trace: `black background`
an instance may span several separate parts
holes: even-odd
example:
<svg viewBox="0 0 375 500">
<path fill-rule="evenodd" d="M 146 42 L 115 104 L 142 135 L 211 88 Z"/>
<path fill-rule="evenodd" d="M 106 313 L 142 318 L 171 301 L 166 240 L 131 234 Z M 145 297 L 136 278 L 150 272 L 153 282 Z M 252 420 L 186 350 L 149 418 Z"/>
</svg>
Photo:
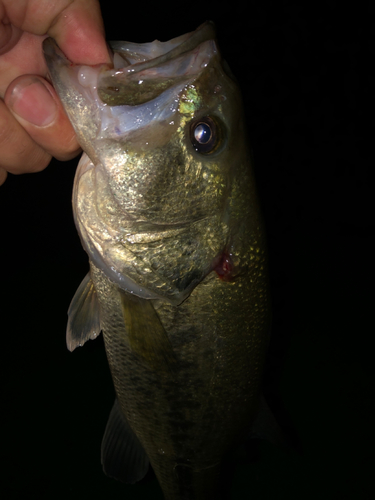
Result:
<svg viewBox="0 0 375 500">
<path fill-rule="evenodd" d="M 374 372 L 373 368 L 374 252 L 374 152 L 373 119 L 370 104 L 375 81 L 370 72 L 374 59 L 374 8 L 344 8 L 342 2 L 327 2 L 324 7 L 301 7 L 302 2 L 235 2 L 218 5 L 214 2 L 130 3 L 107 0 L 102 8 L 108 39 L 144 42 L 157 38 L 163 41 L 192 30 L 207 19 L 215 20 L 221 49 L 242 89 L 250 140 L 254 154 L 257 183 L 267 227 L 274 313 L 272 342 L 265 381 L 265 391 L 272 408 L 286 430 L 300 441 L 296 451 L 287 451 L 263 442 L 255 459 L 240 454 L 235 465 L 230 499 L 373 499 L 374 449 Z M 67 163 L 52 162 L 46 170 L 37 174 L 10 177 L 0 189 L 1 237 L 1 420 L 1 489 L 10 488 L 7 498 L 49 499 L 54 498 L 162 499 L 161 491 L 152 475 L 141 484 L 128 487 L 106 477 L 100 469 L 100 444 L 114 395 L 101 338 L 70 354 L 65 347 L 66 310 L 73 295 L 89 266 L 73 225 L 70 198 L 77 160 Z"/>
</svg>

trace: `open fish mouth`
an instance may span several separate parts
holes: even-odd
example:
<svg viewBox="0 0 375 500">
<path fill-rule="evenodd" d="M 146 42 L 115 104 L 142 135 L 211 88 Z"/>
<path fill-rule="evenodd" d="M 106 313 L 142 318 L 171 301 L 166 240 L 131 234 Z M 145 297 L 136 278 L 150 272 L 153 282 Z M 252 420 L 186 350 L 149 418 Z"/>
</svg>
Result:
<svg viewBox="0 0 375 500">
<path fill-rule="evenodd" d="M 82 87 L 95 89 L 101 101 L 105 104 L 112 106 L 128 105 L 135 106 L 151 101 L 170 88 L 182 83 L 186 84 L 187 78 L 196 76 L 209 62 L 213 55 L 217 51 L 215 41 L 215 31 L 213 23 L 209 21 L 200 26 L 193 32 L 177 37 L 166 42 L 154 41 L 149 43 L 111 42 L 109 44 L 113 52 L 113 69 L 107 65 L 89 66 L 76 66 L 78 80 Z M 71 65 L 71 63 L 52 38 L 47 38 L 43 43 L 44 54 L 50 71 L 54 72 L 60 65 Z"/>
<path fill-rule="evenodd" d="M 183 89 L 197 78 L 203 70 L 218 53 L 215 37 L 215 29 L 212 22 L 206 22 L 194 31 L 165 42 L 155 41 L 149 43 L 109 42 L 113 53 L 113 68 L 106 64 L 92 66 L 72 64 L 51 37 L 43 41 L 43 50 L 51 78 L 76 132 L 79 142 L 84 150 L 95 163 L 96 154 L 92 145 L 93 140 L 119 139 L 125 135 L 157 122 L 172 120 L 177 110 L 176 103 Z M 73 98 L 76 102 L 76 109 L 72 108 L 68 103 Z"/>
<path fill-rule="evenodd" d="M 98 80 L 98 94 L 103 102 L 112 105 L 138 105 L 154 99 L 171 87 L 177 85 L 189 75 L 194 75 L 208 64 L 213 43 L 215 36 L 214 26 L 210 21 L 200 26 L 196 31 L 165 42 L 155 41 L 149 44 L 139 44 L 115 42 L 110 44 L 114 52 L 114 69 L 100 73 Z"/>
</svg>

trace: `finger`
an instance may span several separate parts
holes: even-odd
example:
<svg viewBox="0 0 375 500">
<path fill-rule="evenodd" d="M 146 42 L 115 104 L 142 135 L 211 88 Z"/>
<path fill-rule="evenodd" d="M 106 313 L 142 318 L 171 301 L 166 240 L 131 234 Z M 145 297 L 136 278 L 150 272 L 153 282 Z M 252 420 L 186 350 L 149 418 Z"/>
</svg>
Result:
<svg viewBox="0 0 375 500">
<path fill-rule="evenodd" d="M 0 160 L 0 168 L 12 173 L 35 172 L 41 170 L 47 166 L 50 161 L 51 155 L 38 146 L 14 117 L 3 101 L 0 100 L 0 149 L 1 153 Z"/>
<path fill-rule="evenodd" d="M 31 0 L 25 1 L 1 0 L 5 7 L 6 17 L 15 28 L 37 35 L 48 35 L 53 37 L 66 55 L 72 62 L 93 65 L 110 61 L 104 37 L 104 31 L 99 2 L 95 0 L 49 0 Z"/>
<path fill-rule="evenodd" d="M 28 134 L 32 140 L 51 155 L 60 160 L 67 160 L 72 158 L 78 154 L 80 149 L 76 139 L 75 133 L 52 86 L 44 79 L 35 75 L 25 75 L 14 80 L 8 88 L 5 97 L 5 102 L 15 118 Z"/>
<path fill-rule="evenodd" d="M 100 8 L 99 2 L 96 1 L 78 0 L 68 6 L 64 11 L 60 13 L 55 22 L 48 31 L 48 34 L 54 38 L 59 46 L 70 60 L 75 63 L 86 64 L 91 65 L 110 62 L 110 58 L 105 40 L 105 33 Z"/>
</svg>

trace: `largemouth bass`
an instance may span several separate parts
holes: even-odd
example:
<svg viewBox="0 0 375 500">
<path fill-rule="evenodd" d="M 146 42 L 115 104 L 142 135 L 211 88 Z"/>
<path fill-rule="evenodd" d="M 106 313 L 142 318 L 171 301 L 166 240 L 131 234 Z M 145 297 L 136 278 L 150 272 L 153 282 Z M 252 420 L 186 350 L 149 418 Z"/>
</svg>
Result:
<svg viewBox="0 0 375 500">
<path fill-rule="evenodd" d="M 52 81 L 63 103 L 84 151 L 76 173 L 73 196 L 75 222 L 90 263 L 90 271 L 75 294 L 69 310 L 67 342 L 70 351 L 102 332 L 117 398 L 109 418 L 102 445 L 102 466 L 108 475 L 127 482 L 136 482 L 146 475 L 150 462 L 167 500 L 218 498 L 218 478 L 222 459 L 225 453 L 249 434 L 260 405 L 260 386 L 269 333 L 270 314 L 264 237 L 246 137 L 240 93 L 229 69 L 220 57 L 212 23 L 206 23 L 195 31 L 169 41 L 140 44 L 113 42 L 113 68 L 106 65 L 91 67 L 71 64 L 51 38 L 44 41 L 44 51 Z"/>
</svg>

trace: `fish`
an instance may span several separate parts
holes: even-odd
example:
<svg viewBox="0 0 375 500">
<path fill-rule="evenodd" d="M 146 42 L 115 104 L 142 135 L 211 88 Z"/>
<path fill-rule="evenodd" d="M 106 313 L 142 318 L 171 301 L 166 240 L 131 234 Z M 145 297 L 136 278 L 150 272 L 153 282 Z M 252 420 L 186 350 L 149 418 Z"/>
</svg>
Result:
<svg viewBox="0 0 375 500">
<path fill-rule="evenodd" d="M 105 474 L 129 484 L 143 479 L 151 464 L 166 500 L 219 498 L 220 472 L 224 456 L 252 433 L 262 405 L 261 384 L 270 333 L 271 312 L 265 231 L 256 189 L 240 90 L 231 70 L 220 54 L 213 22 L 206 22 L 194 31 L 165 42 L 157 41 L 143 43 L 111 42 L 113 64 L 88 66 L 71 63 L 51 37 L 44 40 L 43 49 L 51 80 L 62 102 L 84 152 L 77 167 L 73 191 L 74 220 L 84 249 L 89 256 L 89 271 L 74 296 L 68 311 L 67 344 L 70 351 L 102 333 L 116 395 L 102 441 L 101 458 Z"/>
</svg>

